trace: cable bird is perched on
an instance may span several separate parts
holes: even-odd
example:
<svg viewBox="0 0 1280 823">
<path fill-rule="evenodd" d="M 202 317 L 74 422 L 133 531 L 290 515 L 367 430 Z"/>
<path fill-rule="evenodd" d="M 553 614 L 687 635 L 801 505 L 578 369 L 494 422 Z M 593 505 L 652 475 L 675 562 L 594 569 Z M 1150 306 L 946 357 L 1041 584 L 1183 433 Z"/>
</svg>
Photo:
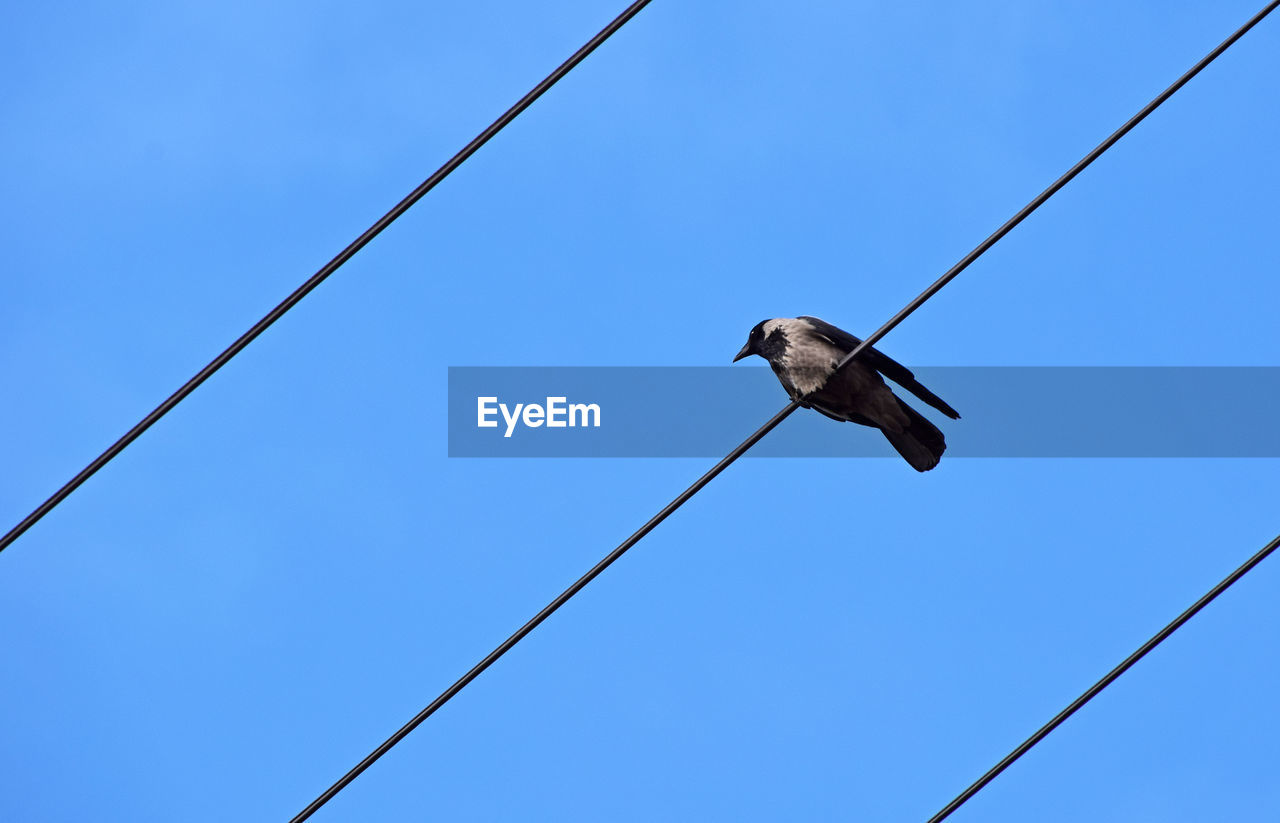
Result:
<svg viewBox="0 0 1280 823">
<path fill-rule="evenodd" d="M 733 362 L 754 354 L 766 359 L 789 395 L 803 407 L 812 408 L 833 419 L 879 428 L 902 457 L 917 471 L 924 472 L 936 467 L 946 447 L 942 431 L 895 395 L 882 378 L 889 378 L 953 420 L 960 418 L 958 413 L 914 378 L 913 372 L 870 346 L 831 379 L 838 365 L 862 340 L 815 317 L 804 316 L 761 321 L 751 331 L 747 342 L 735 357 Z"/>
</svg>

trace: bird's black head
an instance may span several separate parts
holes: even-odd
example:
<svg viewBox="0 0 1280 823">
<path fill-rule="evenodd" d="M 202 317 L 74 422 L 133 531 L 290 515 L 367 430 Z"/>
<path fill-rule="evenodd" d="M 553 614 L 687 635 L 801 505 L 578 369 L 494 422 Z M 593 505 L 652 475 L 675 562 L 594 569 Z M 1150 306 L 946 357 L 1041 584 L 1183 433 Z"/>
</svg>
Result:
<svg viewBox="0 0 1280 823">
<path fill-rule="evenodd" d="M 754 354 L 771 361 L 783 354 L 787 347 L 787 337 L 779 321 L 765 320 L 753 327 L 746 343 L 733 359 L 733 363 Z"/>
</svg>

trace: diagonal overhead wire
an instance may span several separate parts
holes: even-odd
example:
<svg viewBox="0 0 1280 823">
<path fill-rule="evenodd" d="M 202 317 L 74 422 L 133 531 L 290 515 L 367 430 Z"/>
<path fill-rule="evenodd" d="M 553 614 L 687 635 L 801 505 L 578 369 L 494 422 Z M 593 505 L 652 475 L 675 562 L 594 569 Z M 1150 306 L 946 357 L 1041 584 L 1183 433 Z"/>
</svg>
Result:
<svg viewBox="0 0 1280 823">
<path fill-rule="evenodd" d="M 981 790 L 1018 759 L 1047 736 L 1055 729 L 1183 625 L 1202 609 L 1260 563 L 1280 546 L 1280 535 L 1269 543 L 1166 626 L 1027 739 L 930 819 L 926 823 L 940 823 Z"/>
<path fill-rule="evenodd" d="M 196 389 L 403 214 L 582 61 L 647 5 L 651 0 L 636 0 L 632 4 L 492 123 L 456 154 L 222 352 L 21 521 L 0 538 L 0 551 L 4 550 Z"/>
<path fill-rule="evenodd" d="M 558 596 L 326 790 L 289 822 L 303 822 L 386 753 L 575 595 L 795 411 L 801 404 L 793 400 L 783 408 Z M 873 345 L 929 299 L 1150 114 L 1280 4 L 1280 0 L 1274 0 L 1260 12 L 1198 62 L 1012 217 L 848 354 L 838 365 L 836 370 L 842 369 L 865 349 Z"/>
<path fill-rule="evenodd" d="M 1277 7 L 1280 0 L 1273 0 L 1269 4 L 1217 46 L 1066 172 L 889 320 L 850 352 L 836 368 L 843 368 L 865 349 L 873 345 L 948 283 L 1130 131 Z"/>
</svg>

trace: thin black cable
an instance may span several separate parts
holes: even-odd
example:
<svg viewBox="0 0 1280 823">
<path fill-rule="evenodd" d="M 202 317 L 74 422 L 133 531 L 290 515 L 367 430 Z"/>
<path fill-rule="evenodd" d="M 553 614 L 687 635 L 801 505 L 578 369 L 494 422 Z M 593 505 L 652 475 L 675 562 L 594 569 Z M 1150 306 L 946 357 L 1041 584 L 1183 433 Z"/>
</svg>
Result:
<svg viewBox="0 0 1280 823">
<path fill-rule="evenodd" d="M 927 823 L 939 823 L 981 790 L 1014 762 L 1047 736 L 1062 723 L 1189 620 L 1198 612 L 1246 574 L 1280 546 L 1280 536 L 1278 536 L 1223 580 L 1080 696 L 1067 707 L 1004 758 L 930 819 Z"/>
<path fill-rule="evenodd" d="M 191 393 L 392 223 L 547 91 L 648 4 L 651 0 L 637 0 L 422 183 L 182 386 L 1 538 L 0 552 L 6 548 Z"/>
<path fill-rule="evenodd" d="M 763 437 L 798 407 L 794 402 L 777 414 L 725 457 L 562 593 L 415 716 L 292 819 L 290 823 L 298 823 L 305 820 L 455 695 L 596 577 Z"/>
<path fill-rule="evenodd" d="M 796 410 L 801 404 L 794 399 L 624 541 L 391 736 L 289 822 L 298 823 L 306 819 L 430 716 L 625 553 Z M 1149 114 L 1270 11 L 1280 4 L 1280 0 L 1276 0 L 1192 68 L 1021 210 L 845 357 L 837 367 L 838 372 L 860 352 L 877 341 L 925 302 Z"/>
<path fill-rule="evenodd" d="M 837 369 L 842 368 L 862 351 L 875 343 L 940 290 L 979 257 L 1132 129 L 1271 12 L 1280 5 L 1280 0 L 1274 0 L 1215 48 L 1076 164 L 1041 193 L 869 337 L 856 347 L 842 360 Z"/>
</svg>

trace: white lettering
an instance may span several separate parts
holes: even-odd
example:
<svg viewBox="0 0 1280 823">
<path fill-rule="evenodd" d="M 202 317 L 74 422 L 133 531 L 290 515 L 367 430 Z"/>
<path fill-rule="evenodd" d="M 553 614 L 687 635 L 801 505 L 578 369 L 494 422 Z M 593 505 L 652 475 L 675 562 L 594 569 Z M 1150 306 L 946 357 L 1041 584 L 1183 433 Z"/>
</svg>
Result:
<svg viewBox="0 0 1280 823">
<path fill-rule="evenodd" d="M 564 417 L 566 409 L 565 410 L 566 397 L 548 397 L 546 408 L 546 425 L 549 427 L 565 427 L 568 425 Z M 558 413 L 561 417 L 557 418 Z"/>
<path fill-rule="evenodd" d="M 491 407 L 491 403 L 496 403 L 497 397 L 477 397 L 477 426 L 482 428 L 487 427 L 498 427 L 497 420 L 489 420 L 488 417 L 497 413 L 497 409 Z"/>
<path fill-rule="evenodd" d="M 499 428 L 499 423 L 496 418 L 500 415 L 505 425 L 503 437 L 510 438 L 520 424 L 533 429 L 545 426 L 552 428 L 579 427 L 601 427 L 601 408 L 599 404 L 569 403 L 565 396 L 547 396 L 545 406 L 537 403 L 516 403 L 513 407 L 501 402 L 494 396 L 477 397 L 477 428 Z"/>
<path fill-rule="evenodd" d="M 601 410 L 599 404 L 581 404 L 575 403 L 569 405 L 569 426 L 572 427 L 579 425 L 576 421 L 580 413 L 582 421 L 581 425 L 598 427 L 601 425 L 600 420 Z M 588 423 L 590 411 L 594 413 L 594 418 L 593 422 Z"/>
<path fill-rule="evenodd" d="M 523 404 L 516 404 L 514 413 L 508 413 L 508 407 L 504 404 L 499 403 L 499 408 L 507 424 L 506 432 L 504 433 L 504 437 L 509 438 L 514 430 L 515 426 L 518 421 Z"/>
</svg>

